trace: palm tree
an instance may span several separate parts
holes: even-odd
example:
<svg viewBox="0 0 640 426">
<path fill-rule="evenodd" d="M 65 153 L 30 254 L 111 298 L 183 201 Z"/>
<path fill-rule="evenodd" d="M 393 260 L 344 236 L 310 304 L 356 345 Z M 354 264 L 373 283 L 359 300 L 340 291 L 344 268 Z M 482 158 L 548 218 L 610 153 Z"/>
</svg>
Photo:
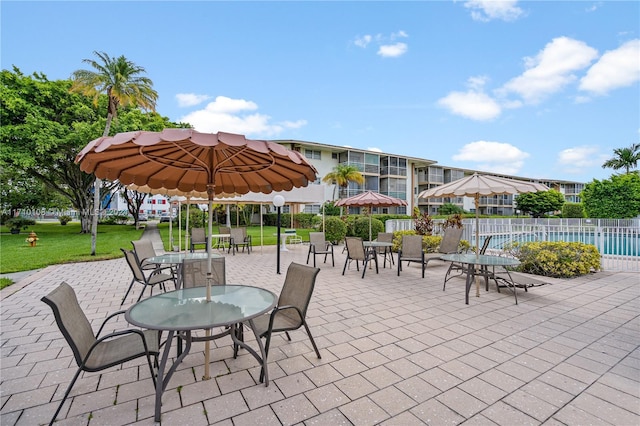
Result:
<svg viewBox="0 0 640 426">
<path fill-rule="evenodd" d="M 622 148 L 614 149 L 614 157 L 606 161 L 602 166 L 604 168 L 611 168 L 615 170 L 624 169 L 626 170 L 626 174 L 629 174 L 631 169 L 636 168 L 638 163 L 640 160 L 640 143 L 636 143 L 627 148 Z"/>
<path fill-rule="evenodd" d="M 117 111 L 119 106 L 137 106 L 146 110 L 155 111 L 155 105 L 158 95 L 153 88 L 153 82 L 147 77 L 141 75 L 147 72 L 144 68 L 136 65 L 122 56 L 114 58 L 103 52 L 93 51 L 99 60 L 86 59 L 82 60 L 93 68 L 89 70 L 78 70 L 73 73 L 71 78 L 73 82 L 71 90 L 92 97 L 96 106 L 100 95 L 107 94 L 108 100 L 107 118 L 103 136 L 108 137 L 112 120 L 117 118 Z M 92 217 L 92 241 L 91 256 L 96 255 L 96 241 L 97 237 L 98 213 L 100 202 L 100 196 L 101 180 L 96 177 L 94 185 L 94 213 Z"/>
<path fill-rule="evenodd" d="M 342 192 L 346 189 L 351 181 L 362 185 L 365 181 L 364 177 L 357 166 L 345 164 L 339 164 L 321 180 L 324 182 L 334 184 L 338 187 L 340 187 Z M 340 209 L 340 214 L 342 217 L 342 206 Z M 335 187 L 334 189 L 334 200 L 335 198 Z"/>
</svg>

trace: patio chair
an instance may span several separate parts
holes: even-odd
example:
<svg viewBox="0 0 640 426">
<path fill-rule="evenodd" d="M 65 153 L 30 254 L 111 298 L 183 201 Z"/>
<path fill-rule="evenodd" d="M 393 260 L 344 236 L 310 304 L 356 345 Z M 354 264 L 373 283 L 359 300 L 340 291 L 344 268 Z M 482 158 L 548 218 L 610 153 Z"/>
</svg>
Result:
<svg viewBox="0 0 640 426">
<path fill-rule="evenodd" d="M 376 273 L 379 273 L 378 268 L 378 262 L 376 250 L 365 250 L 362 238 L 356 237 L 346 237 L 345 240 L 347 251 L 347 256 L 343 270 L 342 275 L 344 275 L 348 265 L 352 260 L 356 262 L 357 269 L 359 272 L 359 262 L 363 262 L 363 267 L 362 278 L 364 278 L 368 265 L 371 260 L 375 261 Z"/>
<path fill-rule="evenodd" d="M 332 266 L 335 266 L 333 244 L 325 240 L 325 232 L 310 232 L 309 234 L 310 242 L 308 254 L 306 263 L 309 264 L 309 260 L 311 255 L 313 254 L 314 267 L 316 267 L 316 256 L 324 254 L 324 263 L 326 263 L 328 254 L 332 255 L 331 256 L 332 262 Z"/>
<path fill-rule="evenodd" d="M 238 251 L 241 246 L 243 253 L 246 246 L 248 255 L 251 253 L 251 236 L 247 235 L 246 227 L 240 227 L 238 228 L 230 228 L 230 236 L 229 247 L 228 252 L 232 252 L 234 256 L 236 251 Z"/>
<path fill-rule="evenodd" d="M 194 252 L 196 245 L 205 245 L 205 252 L 207 249 L 208 239 L 204 228 L 193 228 L 191 229 L 190 252 Z"/>
<path fill-rule="evenodd" d="M 391 247 L 378 247 L 377 250 L 378 255 L 383 255 L 384 259 L 383 267 L 386 267 L 387 258 L 389 258 L 390 266 L 395 264 L 393 256 Z M 392 233 L 385 233 L 379 232 L 377 236 L 376 241 L 381 242 L 392 243 L 394 234 Z"/>
<path fill-rule="evenodd" d="M 151 361 L 152 355 L 157 366 L 159 350 L 159 332 L 154 330 L 127 329 L 100 336 L 106 322 L 112 318 L 125 312 L 120 310 L 108 316 L 101 325 L 97 334 L 94 333 L 91 325 L 78 302 L 76 294 L 72 287 L 63 281 L 59 286 L 41 299 L 45 303 L 51 307 L 57 324 L 65 339 L 72 351 L 78 368 L 63 396 L 49 424 L 52 425 L 59 413 L 81 372 L 97 372 L 143 356 L 147 358 L 151 378 L 155 389 L 155 374 Z"/>
<path fill-rule="evenodd" d="M 160 272 L 164 270 L 170 270 L 173 275 L 176 272 L 174 268 L 170 266 L 163 267 L 157 264 L 148 261 L 148 259 L 156 256 L 157 254 L 154 248 L 151 240 L 146 239 L 142 240 L 131 241 L 133 247 L 137 257 L 140 261 L 141 267 L 143 271 L 153 271 L 153 273 Z"/>
<path fill-rule="evenodd" d="M 182 288 L 188 288 L 206 286 L 207 284 L 207 259 L 184 259 L 181 268 L 182 276 Z M 226 285 L 226 275 L 225 258 L 221 256 L 211 257 L 212 285 Z"/>
<path fill-rule="evenodd" d="M 402 238 L 401 246 L 398 252 L 398 262 L 397 275 L 399 276 L 402 269 L 402 261 L 412 262 L 419 262 L 422 270 L 422 278 L 426 277 L 425 276 L 426 260 L 422 242 L 423 238 L 422 235 L 403 235 Z"/>
<path fill-rule="evenodd" d="M 222 248 L 224 250 L 229 243 L 230 237 L 221 237 L 218 239 L 218 243 L 217 247 L 218 249 Z M 230 232 L 231 228 L 226 226 L 219 226 L 219 234 L 223 234 L 230 235 L 231 231 Z"/>
<path fill-rule="evenodd" d="M 434 260 L 441 260 L 440 257 L 444 254 L 450 254 L 459 252 L 459 246 L 463 231 L 463 228 L 447 228 L 444 232 L 441 242 L 436 252 L 430 253 L 425 253 L 425 269 L 428 265 L 429 261 Z"/>
<path fill-rule="evenodd" d="M 465 264 L 460 263 L 456 262 L 451 262 L 446 274 L 445 273 L 445 278 L 443 287 L 443 291 L 445 290 L 446 282 L 452 278 L 466 273 L 466 268 Z M 489 234 L 484 240 L 479 252 L 480 255 L 484 255 L 488 247 L 493 236 Z M 457 271 L 458 273 L 456 275 L 452 275 L 452 273 Z"/>
<path fill-rule="evenodd" d="M 176 283 L 174 275 L 161 272 L 155 273 L 148 276 L 144 274 L 139 260 L 136 254 L 133 250 L 120 249 L 124 254 L 126 260 L 133 274 L 133 278 L 125 295 L 123 298 L 120 306 L 122 306 L 133 286 L 136 282 L 144 285 L 137 300 L 140 301 L 147 287 L 150 287 L 151 295 L 153 291 L 153 287 L 157 285 L 164 289 L 164 284 L 169 281 Z"/>
<path fill-rule="evenodd" d="M 182 279 L 182 288 L 203 287 L 207 285 L 207 259 L 184 259 L 181 267 Z M 226 273 L 225 258 L 221 256 L 211 258 L 212 285 L 226 285 Z M 193 336 L 191 341 L 196 342 L 217 339 L 226 336 L 230 334 L 230 327 L 225 327 L 224 330 L 209 336 Z M 181 339 L 178 340 L 178 354 L 182 353 L 182 344 Z"/>
<path fill-rule="evenodd" d="M 304 327 L 318 359 L 322 359 L 306 320 L 306 315 L 317 277 L 320 269 L 296 263 L 291 263 L 288 268 L 283 286 L 276 306 L 271 312 L 258 317 L 253 320 L 253 329 L 256 335 L 265 339 L 264 354 L 260 376 L 260 381 L 268 385 L 268 355 L 273 333 L 280 332 L 285 332 L 288 341 L 292 341 L 289 332 Z"/>
</svg>

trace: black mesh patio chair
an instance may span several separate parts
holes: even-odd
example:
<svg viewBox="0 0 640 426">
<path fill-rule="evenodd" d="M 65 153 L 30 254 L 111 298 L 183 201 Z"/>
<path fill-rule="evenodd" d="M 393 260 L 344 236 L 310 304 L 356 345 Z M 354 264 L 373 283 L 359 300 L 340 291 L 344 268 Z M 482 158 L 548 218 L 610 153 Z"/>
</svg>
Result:
<svg viewBox="0 0 640 426">
<path fill-rule="evenodd" d="M 237 250 L 239 253 L 239 249 L 241 246 L 244 253 L 245 246 L 249 255 L 251 252 L 251 236 L 247 234 L 246 228 L 241 227 L 239 228 L 230 228 L 230 234 L 229 247 L 228 252 L 232 252 L 234 256 Z"/>
<path fill-rule="evenodd" d="M 62 334 L 72 350 L 78 368 L 69 385 L 49 424 L 53 424 L 81 372 L 97 372 L 143 356 L 147 358 L 151 378 L 155 389 L 155 374 L 151 359 L 152 355 L 157 366 L 159 350 L 159 332 L 155 330 L 126 329 L 100 336 L 105 324 L 112 318 L 125 312 L 120 310 L 108 316 L 101 325 L 97 334 L 94 333 L 91 325 L 78 302 L 76 294 L 72 287 L 63 281 L 59 286 L 41 299 L 45 303 L 51 307 L 57 324 Z"/>
</svg>

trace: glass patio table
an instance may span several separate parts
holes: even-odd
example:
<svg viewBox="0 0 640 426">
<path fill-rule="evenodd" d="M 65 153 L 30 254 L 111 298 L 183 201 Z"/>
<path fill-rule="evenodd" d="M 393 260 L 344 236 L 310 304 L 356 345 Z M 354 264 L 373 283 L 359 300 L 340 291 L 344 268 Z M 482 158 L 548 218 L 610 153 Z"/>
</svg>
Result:
<svg viewBox="0 0 640 426">
<path fill-rule="evenodd" d="M 193 259 L 206 260 L 208 255 L 206 252 L 171 252 L 160 255 L 151 257 L 147 259 L 147 262 L 153 263 L 159 265 L 170 265 L 173 267 L 175 274 L 176 289 L 181 288 L 181 282 L 182 278 L 181 267 L 184 259 Z M 213 252 L 210 257 L 221 257 L 222 255 Z"/>
<path fill-rule="evenodd" d="M 469 254 L 445 254 L 439 258 L 445 261 L 455 262 L 467 265 L 466 272 L 465 303 L 469 305 L 469 293 L 476 274 L 483 275 L 487 281 L 489 276 L 488 267 L 500 267 L 504 268 L 509 278 L 509 282 L 514 283 L 506 267 L 516 266 L 520 264 L 519 260 L 512 258 L 488 255 L 479 255 L 473 253 Z M 512 285 L 516 304 L 518 303 L 515 285 Z M 478 266 L 481 271 L 476 271 Z"/>
<path fill-rule="evenodd" d="M 211 285 L 211 301 L 206 302 L 206 287 L 197 287 L 177 290 L 153 296 L 134 304 L 125 313 L 126 320 L 132 325 L 151 330 L 169 331 L 161 357 L 157 373 L 155 403 L 155 421 L 160 422 L 161 413 L 162 395 L 171 377 L 184 358 L 189 352 L 193 341 L 192 332 L 196 330 L 206 330 L 218 327 L 230 326 L 230 335 L 234 343 L 248 350 L 262 366 L 266 358 L 263 344 L 258 335 L 256 340 L 260 350 L 260 355 L 238 338 L 239 326 L 242 322 L 248 321 L 254 331 L 253 319 L 269 311 L 276 305 L 277 296 L 269 290 L 247 285 Z M 173 338 L 177 335 L 185 340 L 185 348 L 165 373 Z M 267 369 L 265 369 L 265 385 L 268 385 Z"/>
</svg>

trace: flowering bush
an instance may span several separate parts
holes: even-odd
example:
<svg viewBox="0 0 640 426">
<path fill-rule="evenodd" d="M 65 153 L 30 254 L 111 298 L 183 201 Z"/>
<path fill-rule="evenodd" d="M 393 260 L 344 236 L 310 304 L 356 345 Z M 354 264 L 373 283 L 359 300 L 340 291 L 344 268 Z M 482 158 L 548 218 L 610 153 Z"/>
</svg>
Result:
<svg viewBox="0 0 640 426">
<path fill-rule="evenodd" d="M 524 243 L 514 243 L 504 249 L 522 262 L 518 269 L 523 272 L 551 277 L 568 278 L 583 275 L 600 270 L 600 254 L 595 246 L 578 242 L 528 242 Z"/>
</svg>

